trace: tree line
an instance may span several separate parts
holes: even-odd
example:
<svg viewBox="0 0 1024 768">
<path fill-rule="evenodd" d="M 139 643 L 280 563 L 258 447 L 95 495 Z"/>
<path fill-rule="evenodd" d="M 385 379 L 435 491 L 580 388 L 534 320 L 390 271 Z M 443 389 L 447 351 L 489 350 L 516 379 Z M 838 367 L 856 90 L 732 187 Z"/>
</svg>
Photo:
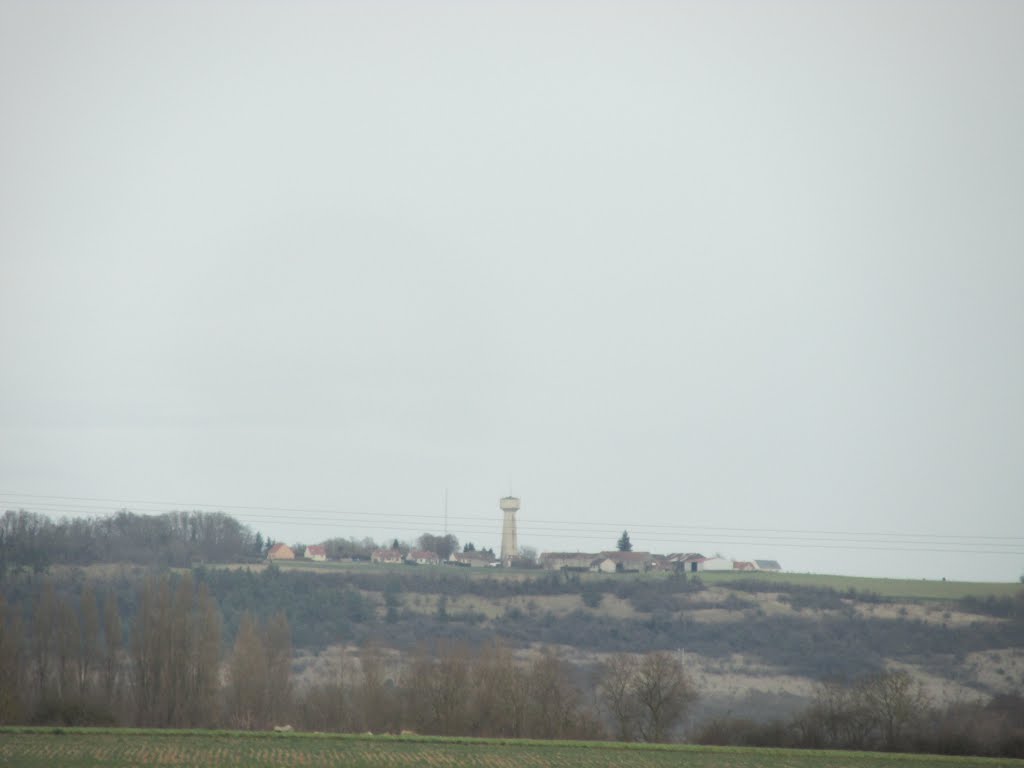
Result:
<svg viewBox="0 0 1024 768">
<path fill-rule="evenodd" d="M 0 578 L 9 571 L 45 572 L 51 565 L 85 565 L 116 562 L 179 567 L 205 562 L 236 562 L 262 557 L 265 546 L 261 536 L 229 515 L 219 512 L 179 511 L 156 515 L 140 515 L 124 509 L 108 517 L 75 517 L 54 521 L 43 515 L 24 510 L 5 512 L 0 518 Z"/>
<path fill-rule="evenodd" d="M 931 701 L 919 684 L 904 670 L 888 670 L 846 682 L 831 681 L 819 684 L 811 704 L 791 718 L 757 722 L 747 719 L 719 718 L 703 724 L 693 736 L 700 743 L 719 745 L 855 750 L 1009 757 L 1024 758 L 1024 695 L 998 695 L 987 701 L 959 701 L 943 706 Z"/>
<path fill-rule="evenodd" d="M 44 515 L 22 509 L 6 511 L 0 518 L 0 578 L 9 571 L 45 572 L 51 565 L 83 566 L 98 563 L 127 563 L 180 567 L 203 563 L 235 563 L 263 559 L 274 542 L 224 512 L 176 511 L 154 515 L 142 515 L 123 509 L 109 516 L 65 518 L 55 521 Z M 411 544 L 397 541 L 382 545 L 371 538 L 335 537 L 323 542 L 327 557 L 333 560 L 370 560 L 373 550 L 391 546 L 407 554 Z M 438 535 L 424 532 L 414 543 L 420 549 L 432 551 L 444 561 L 459 550 L 459 539 L 452 534 Z M 523 565 L 535 566 L 536 553 L 532 554 Z M 465 551 L 474 551 L 474 545 L 468 541 L 464 546 Z M 304 545 L 296 544 L 294 549 L 301 554 Z"/>
<path fill-rule="evenodd" d="M 809 707 L 786 721 L 755 722 L 724 718 L 687 727 L 687 717 L 700 693 L 677 654 L 667 651 L 610 654 L 590 670 L 570 664 L 548 646 L 516 651 L 495 638 L 472 645 L 450 638 L 419 644 L 408 651 L 386 649 L 373 642 L 307 684 L 298 685 L 293 674 L 292 629 L 283 611 L 261 619 L 244 610 L 232 635 L 226 633 L 218 604 L 207 585 L 189 574 L 148 576 L 139 588 L 133 617 L 123 617 L 114 591 L 87 583 L 80 588 L 46 582 L 26 611 L 15 610 L 0 597 L 0 723 L 258 729 L 288 724 L 303 730 L 354 732 L 415 732 L 424 734 L 662 742 L 686 738 L 701 743 L 1024 756 L 1024 697 L 998 696 L 988 703 L 966 702 L 937 707 L 906 672 L 885 670 L 844 683 L 822 683 Z"/>
<path fill-rule="evenodd" d="M 293 682 L 291 629 L 283 612 L 261 621 L 245 611 L 231 643 L 226 645 L 220 611 L 208 588 L 187 573 L 177 578 L 150 576 L 140 588 L 133 620 L 124 621 L 113 593 L 99 594 L 93 584 L 85 584 L 77 594 L 46 584 L 35 599 L 28 623 L 0 597 L 0 723 L 261 729 L 286 724 L 309 730 L 396 732 L 407 729 L 428 734 L 550 738 L 608 738 L 603 722 L 608 688 L 600 684 L 596 705 L 591 690 L 578 679 L 577 669 L 550 650 L 539 651 L 523 662 L 498 640 L 472 648 L 456 641 L 421 644 L 398 664 L 388 663 L 388 652 L 373 642 L 366 645 L 357 658 L 338 666 L 327 676 L 299 689 Z M 669 740 L 696 695 L 679 662 L 667 654 L 652 654 L 636 665 L 636 737 L 648 740 Z"/>
</svg>

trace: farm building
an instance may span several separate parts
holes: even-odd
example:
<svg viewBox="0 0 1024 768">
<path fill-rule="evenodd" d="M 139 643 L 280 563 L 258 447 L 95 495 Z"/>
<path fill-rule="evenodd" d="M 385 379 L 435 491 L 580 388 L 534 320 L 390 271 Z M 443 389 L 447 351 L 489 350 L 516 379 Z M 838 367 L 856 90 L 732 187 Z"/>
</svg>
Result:
<svg viewBox="0 0 1024 768">
<path fill-rule="evenodd" d="M 717 557 L 706 558 L 698 564 L 698 571 L 733 571 L 733 561 L 728 559 L 716 556 Z"/>
<path fill-rule="evenodd" d="M 753 560 L 754 563 L 758 571 L 774 572 L 778 572 L 782 570 L 778 561 L 772 560 Z"/>
<path fill-rule="evenodd" d="M 751 561 L 733 561 L 733 569 L 737 571 L 753 571 L 757 570 L 755 563 Z"/>
<path fill-rule="evenodd" d="M 295 556 L 294 551 L 285 544 L 279 543 L 271 547 L 267 554 L 267 559 L 272 561 L 277 560 L 294 560 Z"/>
<path fill-rule="evenodd" d="M 541 554 L 539 560 L 542 567 L 548 570 L 588 570 L 592 562 L 599 556 L 595 553 L 586 553 L 546 552 Z"/>
<path fill-rule="evenodd" d="M 327 557 L 325 548 L 320 545 L 309 545 L 305 547 L 304 553 L 304 557 L 309 560 L 318 561 L 326 561 Z"/>
<path fill-rule="evenodd" d="M 449 562 L 457 563 L 474 567 L 481 567 L 488 566 L 496 562 L 493 555 L 479 551 L 472 551 L 468 552 L 457 552 L 452 554 L 449 559 Z"/>
<path fill-rule="evenodd" d="M 678 571 L 691 572 L 698 572 L 699 566 L 705 559 L 703 555 L 699 553 L 672 553 L 666 557 L 669 569 Z"/>
<path fill-rule="evenodd" d="M 654 560 L 650 552 L 635 552 L 607 551 L 599 554 L 590 564 L 590 570 L 604 573 L 627 572 L 644 572 L 649 571 Z"/>
</svg>

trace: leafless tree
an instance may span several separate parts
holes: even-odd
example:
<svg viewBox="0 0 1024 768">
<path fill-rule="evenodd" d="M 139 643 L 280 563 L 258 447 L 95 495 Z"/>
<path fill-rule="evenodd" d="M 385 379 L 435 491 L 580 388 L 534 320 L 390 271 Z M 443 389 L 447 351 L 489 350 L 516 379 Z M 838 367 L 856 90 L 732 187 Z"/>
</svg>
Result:
<svg viewBox="0 0 1024 768">
<path fill-rule="evenodd" d="M 121 619 L 114 593 L 108 593 L 104 601 L 103 618 L 104 634 L 101 679 L 101 687 L 107 702 L 112 703 L 116 701 L 119 690 L 118 686 L 122 637 Z"/>
<path fill-rule="evenodd" d="M 858 688 L 858 693 L 865 709 L 874 722 L 880 733 L 884 748 L 892 750 L 900 747 L 906 729 L 923 710 L 925 698 L 920 687 L 906 671 L 896 671 L 882 673 L 868 678 Z"/>
<path fill-rule="evenodd" d="M 268 688 L 268 668 L 266 651 L 255 620 L 247 611 L 241 618 L 229 664 L 227 700 L 229 722 L 234 728 L 247 729 L 265 728 L 268 724 L 268 710 L 269 696 L 273 694 Z"/>
<path fill-rule="evenodd" d="M 291 666 L 292 656 L 291 630 L 284 614 L 279 612 L 270 619 L 265 629 L 265 644 L 268 669 L 267 682 L 269 689 L 269 715 L 275 724 L 285 723 L 290 719 L 292 704 Z"/>
<path fill-rule="evenodd" d="M 36 684 L 36 696 L 45 699 L 49 692 L 49 683 L 52 670 L 52 656 L 54 647 L 57 621 L 57 598 L 52 582 L 46 582 L 36 604 L 33 617 L 32 655 Z"/>
<path fill-rule="evenodd" d="M 525 677 L 517 667 L 510 650 L 497 640 L 481 648 L 473 661 L 470 684 L 472 703 L 470 710 L 470 732 L 478 736 L 507 737 L 518 737 L 524 734 L 528 695 Z"/>
<path fill-rule="evenodd" d="M 568 738 L 575 735 L 580 698 L 579 692 L 571 679 L 568 663 L 547 647 L 532 663 L 529 670 L 529 692 L 530 709 L 529 724 L 531 737 L 549 739 Z"/>
<path fill-rule="evenodd" d="M 597 693 L 602 704 L 615 723 L 617 741 L 633 741 L 637 734 L 637 724 L 640 716 L 639 703 L 636 697 L 635 685 L 637 673 L 637 662 L 635 657 L 629 654 L 619 653 L 612 656 L 602 663 L 598 670 Z"/>
<path fill-rule="evenodd" d="M 655 652 L 643 656 L 637 666 L 635 693 L 641 715 L 638 722 L 638 728 L 643 740 L 650 742 L 668 741 L 674 728 L 679 725 L 696 696 L 695 687 L 687 675 L 679 658 L 674 654 L 666 652 Z"/>
<path fill-rule="evenodd" d="M 418 648 L 410 668 L 405 688 L 410 702 L 409 714 L 414 727 L 421 732 L 442 735 L 464 734 L 469 727 L 470 679 L 470 662 L 468 648 L 441 643 L 432 655 L 424 645 Z"/>
<path fill-rule="evenodd" d="M 95 591 L 91 583 L 86 583 L 82 591 L 80 600 L 81 616 L 81 629 L 78 676 L 78 695 L 84 699 L 92 692 L 93 678 L 100 657 L 99 640 L 99 615 Z"/>
<path fill-rule="evenodd" d="M 19 723 L 23 710 L 22 693 L 25 681 L 22 646 L 23 640 L 21 623 L 15 611 L 9 609 L 2 595 L 0 595 L 0 724 Z"/>
<path fill-rule="evenodd" d="M 356 697 L 361 704 L 363 719 L 362 727 L 373 732 L 392 730 L 396 719 L 396 708 L 394 704 L 394 692 L 385 673 L 385 657 L 379 646 L 374 643 L 369 643 L 363 647 L 360 656 L 361 680 L 357 688 Z"/>
</svg>

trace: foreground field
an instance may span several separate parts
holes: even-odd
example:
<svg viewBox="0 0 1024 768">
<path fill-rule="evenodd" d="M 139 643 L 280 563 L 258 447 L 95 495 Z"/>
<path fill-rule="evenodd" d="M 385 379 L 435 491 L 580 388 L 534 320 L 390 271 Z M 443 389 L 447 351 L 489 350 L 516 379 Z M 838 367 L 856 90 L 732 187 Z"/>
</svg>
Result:
<svg viewBox="0 0 1024 768">
<path fill-rule="evenodd" d="M 623 765 L 644 767 L 683 766 L 690 768 L 806 768 L 824 766 L 831 768 L 874 768 L 881 766 L 920 768 L 966 766 L 1009 766 L 1024 768 L 1024 761 L 885 754 L 701 747 L 676 745 L 626 745 L 596 742 L 545 742 L 405 737 L 182 731 L 99 730 L 87 729 L 0 729 L 0 766 L 103 766 L 109 768 L 150 765 L 190 768 L 226 766 L 344 765 L 359 768 L 418 766 L 478 766 L 482 768 L 610 768 Z"/>
</svg>

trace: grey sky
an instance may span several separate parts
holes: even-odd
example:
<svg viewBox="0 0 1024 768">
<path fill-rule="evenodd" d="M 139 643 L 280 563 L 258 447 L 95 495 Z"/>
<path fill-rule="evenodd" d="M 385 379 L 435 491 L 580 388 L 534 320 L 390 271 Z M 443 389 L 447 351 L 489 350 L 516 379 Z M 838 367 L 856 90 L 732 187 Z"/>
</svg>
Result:
<svg viewBox="0 0 1024 768">
<path fill-rule="evenodd" d="M 27 501 L 14 493 L 333 511 L 237 511 L 274 538 L 312 542 L 331 535 L 410 536 L 440 529 L 445 486 L 454 534 L 481 545 L 499 544 L 499 495 L 521 494 L 520 542 L 541 549 L 603 549 L 628 527 L 638 548 L 779 559 L 789 569 L 880 575 L 1013 580 L 1024 568 L 1024 3 L 654 3 L 0 2 L 0 501 L 57 513 L 56 500 Z M 760 534 L 749 528 L 913 534 L 903 546 L 982 553 L 882 551 L 902 538 Z"/>
</svg>

